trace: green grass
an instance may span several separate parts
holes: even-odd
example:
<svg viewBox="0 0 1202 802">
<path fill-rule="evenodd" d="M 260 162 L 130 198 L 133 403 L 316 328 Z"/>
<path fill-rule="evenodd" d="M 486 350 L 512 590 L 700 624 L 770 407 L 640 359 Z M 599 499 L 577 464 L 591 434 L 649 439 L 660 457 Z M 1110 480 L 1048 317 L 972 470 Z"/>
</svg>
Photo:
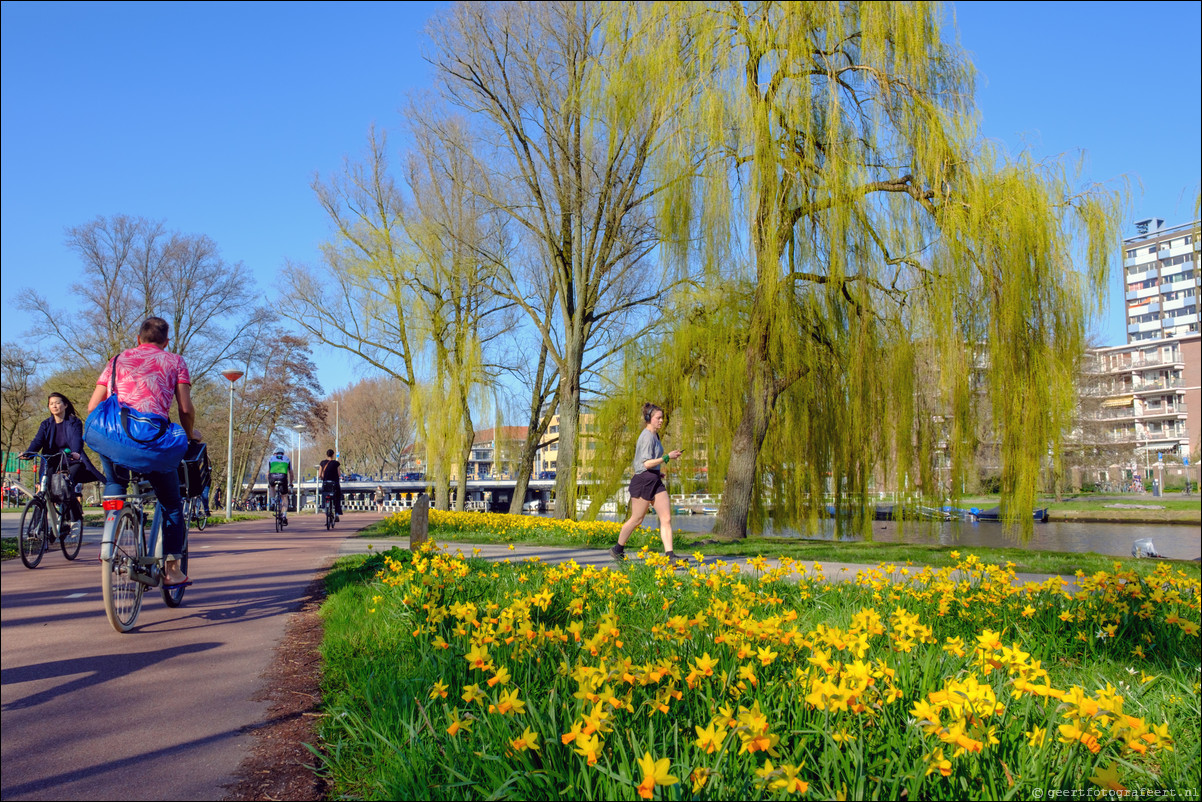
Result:
<svg viewBox="0 0 1202 802">
<path fill-rule="evenodd" d="M 0 539 L 0 561 L 5 561 L 19 557 L 19 545 L 18 538 L 14 537 L 4 537 Z"/>
<path fill-rule="evenodd" d="M 1116 557 L 1094 553 L 1053 552 L 1014 548 L 975 547 L 780 538 L 750 537 L 739 541 L 717 542 L 709 534 L 697 534 L 677 531 L 674 538 L 676 550 L 682 553 L 699 552 L 708 556 L 787 557 L 797 560 L 877 565 L 891 563 L 901 566 L 932 566 L 938 568 L 954 566 L 960 558 L 954 555 L 975 554 L 982 562 L 1004 566 L 1012 563 L 1015 573 L 1059 574 L 1072 575 L 1081 572 L 1090 575 L 1100 571 L 1114 571 L 1116 565 L 1145 577 L 1153 572 L 1158 561 Z M 538 518 L 539 528 L 514 530 L 504 534 L 489 528 L 477 514 L 466 513 L 455 528 L 431 526 L 430 536 L 438 542 L 486 544 L 491 543 L 519 543 L 536 546 L 559 547 L 581 547 L 581 539 L 571 532 L 557 527 L 552 519 Z M 367 527 L 358 534 L 362 537 L 408 537 L 407 525 L 385 518 Z M 643 528 L 631 540 L 632 548 L 646 546 L 659 551 L 658 531 Z M 1194 578 L 1202 578 L 1202 566 L 1192 561 L 1168 561 L 1177 569 Z M 612 539 L 584 544 L 597 548 L 606 548 L 616 541 L 616 527 Z M 478 526 L 470 525 L 475 520 L 483 522 Z"/>
<path fill-rule="evenodd" d="M 681 574 L 640 565 L 614 571 L 530 563 L 498 564 L 397 551 L 341 559 L 328 577 L 324 643 L 323 770 L 332 784 L 331 799 L 634 799 L 645 774 L 640 759 L 647 753 L 672 775 L 652 793 L 661 799 L 797 798 L 766 785 L 792 772 L 809 786 L 806 798 L 1023 799 L 1053 789 L 1094 789 L 1108 771 L 1128 787 L 1166 789 L 1199 787 L 1199 655 L 1196 631 L 1198 584 L 1164 570 L 1150 584 L 1130 575 L 1108 577 L 1073 595 L 1011 589 L 1006 575 L 964 560 L 970 578 L 957 583 L 938 578 L 927 588 L 893 585 L 881 576 L 857 583 L 781 582 L 773 575 Z M 1173 749 L 1153 737 L 1148 748 L 1116 736 L 1108 710 L 1121 711 L 1169 734 Z M 592 765 L 580 739 L 562 741 L 601 710 L 606 713 Z M 718 719 L 732 720 L 714 753 L 699 743 L 698 731 Z M 1015 694 L 1021 680 L 1055 688 L 1062 697 Z M 1062 735 L 1076 724 L 1099 736 L 1095 749 Z M 944 706 L 938 727 L 924 725 L 917 704 Z M 999 707 L 984 707 L 969 682 L 987 688 Z M 525 710 L 504 710 L 502 693 L 519 695 Z M 518 742 L 525 732 L 537 733 L 538 751 L 526 751 Z M 712 675 L 695 673 L 702 656 L 714 659 Z M 480 667 L 469 656 L 480 645 L 488 649 Z M 688 778 L 711 771 L 699 792 Z M 1103 704 L 1098 715 L 1083 713 L 1092 698 Z M 871 685 L 854 682 L 866 668 L 874 672 Z M 1150 605 L 1146 616 L 1129 614 L 1141 600 Z M 979 700 L 955 714 L 959 700 Z"/>
</svg>

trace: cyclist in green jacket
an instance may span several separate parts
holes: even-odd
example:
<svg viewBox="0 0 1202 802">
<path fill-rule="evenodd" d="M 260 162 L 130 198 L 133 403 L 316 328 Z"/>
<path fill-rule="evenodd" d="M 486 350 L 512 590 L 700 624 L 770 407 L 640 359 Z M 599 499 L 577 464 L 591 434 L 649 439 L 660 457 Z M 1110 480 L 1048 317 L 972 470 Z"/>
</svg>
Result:
<svg viewBox="0 0 1202 802">
<path fill-rule="evenodd" d="M 268 482 L 270 490 L 270 501 L 274 510 L 274 504 L 278 503 L 283 525 L 287 525 L 287 500 L 290 493 L 290 486 L 293 476 L 291 463 L 283 449 L 276 449 L 269 461 L 268 468 Z"/>
</svg>

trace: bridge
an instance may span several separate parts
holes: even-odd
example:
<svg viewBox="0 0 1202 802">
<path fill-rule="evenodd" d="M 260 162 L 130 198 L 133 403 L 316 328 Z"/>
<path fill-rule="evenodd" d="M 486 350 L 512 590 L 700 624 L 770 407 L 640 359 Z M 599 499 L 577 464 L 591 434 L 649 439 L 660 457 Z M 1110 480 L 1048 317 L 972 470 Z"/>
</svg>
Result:
<svg viewBox="0 0 1202 802">
<path fill-rule="evenodd" d="M 385 512 L 394 512 L 411 508 L 418 494 L 432 490 L 432 484 L 425 480 L 386 480 L 344 481 L 342 485 L 345 511 L 375 510 L 373 497 L 377 487 L 383 487 L 386 496 Z M 471 508 L 491 511 L 508 511 L 517 483 L 515 479 L 486 478 L 467 481 L 465 489 L 467 503 Z M 555 480 L 532 480 L 528 484 L 523 503 L 538 501 L 544 510 L 550 506 Z M 313 508 L 315 497 L 320 488 L 320 480 L 306 479 L 299 483 L 303 497 L 302 508 Z M 266 482 L 256 482 L 252 488 L 252 495 L 265 496 L 268 490 Z M 459 494 L 459 481 L 451 480 L 450 487 L 452 494 Z M 214 476 L 214 488 L 220 484 Z M 292 492 L 295 499 L 296 485 Z"/>
</svg>

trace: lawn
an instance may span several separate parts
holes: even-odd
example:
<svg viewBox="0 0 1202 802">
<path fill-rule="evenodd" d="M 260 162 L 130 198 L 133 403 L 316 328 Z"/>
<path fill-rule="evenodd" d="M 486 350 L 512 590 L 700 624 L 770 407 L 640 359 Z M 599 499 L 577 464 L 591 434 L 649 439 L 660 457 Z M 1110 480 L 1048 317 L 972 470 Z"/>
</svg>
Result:
<svg viewBox="0 0 1202 802">
<path fill-rule="evenodd" d="M 810 573 L 786 582 L 787 559 L 779 572 L 718 567 L 683 572 L 641 563 L 621 568 L 480 561 L 430 550 L 344 558 L 330 575 L 325 607 L 323 749 L 332 798 L 405 799 L 863 798 L 956 799 L 1033 798 L 1052 789 L 1199 788 L 1199 581 L 1163 564 L 1147 577 L 1117 570 L 1088 577 L 1072 595 L 1055 583 L 1016 587 L 1011 573 L 965 553 L 954 567 L 921 571 L 900 585 L 884 570 L 867 572 L 854 582 L 828 583 Z"/>
</svg>

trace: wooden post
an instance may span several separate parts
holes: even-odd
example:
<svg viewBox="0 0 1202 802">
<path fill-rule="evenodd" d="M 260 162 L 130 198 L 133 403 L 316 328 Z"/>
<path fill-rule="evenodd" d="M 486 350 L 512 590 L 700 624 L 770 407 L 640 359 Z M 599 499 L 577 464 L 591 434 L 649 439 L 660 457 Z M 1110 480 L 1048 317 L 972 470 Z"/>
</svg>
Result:
<svg viewBox="0 0 1202 802">
<path fill-rule="evenodd" d="M 428 539 L 428 518 L 429 500 L 425 492 L 420 492 L 413 505 L 411 515 L 410 550 L 414 551 Z"/>
</svg>

